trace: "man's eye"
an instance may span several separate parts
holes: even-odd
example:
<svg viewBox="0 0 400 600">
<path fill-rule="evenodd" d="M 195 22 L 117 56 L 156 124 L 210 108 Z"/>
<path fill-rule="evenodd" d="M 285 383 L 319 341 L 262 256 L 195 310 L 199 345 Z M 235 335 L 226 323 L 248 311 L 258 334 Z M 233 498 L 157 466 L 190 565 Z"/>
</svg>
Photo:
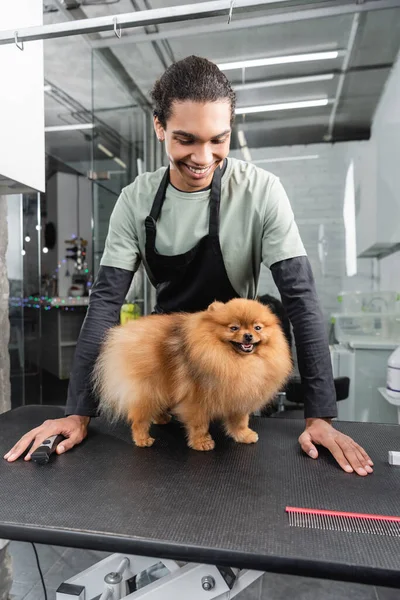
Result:
<svg viewBox="0 0 400 600">
<path fill-rule="evenodd" d="M 177 142 L 183 145 L 189 145 L 193 143 L 193 140 L 179 140 L 178 138 Z"/>
<path fill-rule="evenodd" d="M 216 140 L 212 140 L 212 143 L 215 144 L 222 144 L 226 142 L 226 139 L 218 139 Z"/>
</svg>

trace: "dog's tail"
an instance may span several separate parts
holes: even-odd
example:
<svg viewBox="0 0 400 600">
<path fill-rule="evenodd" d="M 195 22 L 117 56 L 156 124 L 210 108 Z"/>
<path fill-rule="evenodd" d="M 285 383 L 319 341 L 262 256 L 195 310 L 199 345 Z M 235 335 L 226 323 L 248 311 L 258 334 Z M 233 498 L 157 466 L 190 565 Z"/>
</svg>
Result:
<svg viewBox="0 0 400 600">
<path fill-rule="evenodd" d="M 135 395 L 134 383 L 131 378 L 124 376 L 123 370 L 125 362 L 121 354 L 121 342 L 120 337 L 121 327 L 117 326 L 108 331 L 95 364 L 92 374 L 92 382 L 94 394 L 99 398 L 99 411 L 101 415 L 106 417 L 109 421 L 113 422 L 127 417 L 130 406 Z"/>
</svg>

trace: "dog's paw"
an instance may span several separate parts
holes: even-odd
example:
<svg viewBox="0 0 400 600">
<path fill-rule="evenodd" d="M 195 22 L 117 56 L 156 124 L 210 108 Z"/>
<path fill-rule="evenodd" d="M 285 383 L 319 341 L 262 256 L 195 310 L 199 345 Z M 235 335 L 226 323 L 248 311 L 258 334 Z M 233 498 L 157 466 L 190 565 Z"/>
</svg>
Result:
<svg viewBox="0 0 400 600">
<path fill-rule="evenodd" d="M 152 446 L 155 440 L 155 439 L 149 436 L 147 437 L 136 438 L 134 441 L 137 447 L 148 447 Z"/>
<path fill-rule="evenodd" d="M 241 443 L 250 444 L 255 443 L 258 441 L 259 437 L 257 433 L 249 428 L 247 428 L 242 430 L 235 432 L 232 436 L 235 441 Z"/>
<path fill-rule="evenodd" d="M 153 422 L 156 425 L 163 425 L 168 424 L 171 420 L 172 416 L 167 413 L 165 413 L 156 418 Z"/>
<path fill-rule="evenodd" d="M 192 440 L 189 442 L 189 446 L 195 450 L 202 451 L 209 451 L 214 449 L 215 447 L 215 443 L 213 439 L 212 439 L 210 435 L 208 435 L 203 437 Z"/>
</svg>

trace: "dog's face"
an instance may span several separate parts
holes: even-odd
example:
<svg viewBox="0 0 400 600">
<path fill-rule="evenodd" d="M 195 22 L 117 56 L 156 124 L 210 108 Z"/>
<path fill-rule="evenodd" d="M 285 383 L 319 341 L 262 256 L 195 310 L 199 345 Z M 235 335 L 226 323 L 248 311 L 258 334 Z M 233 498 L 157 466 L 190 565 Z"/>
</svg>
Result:
<svg viewBox="0 0 400 600">
<path fill-rule="evenodd" d="M 227 343 L 239 354 L 246 355 L 255 353 L 260 345 L 267 344 L 271 333 L 271 328 L 277 325 L 277 319 L 267 307 L 256 301 L 240 299 L 233 299 L 225 304 L 220 302 L 214 302 L 208 307 L 207 316 L 212 320 L 215 327 L 215 332 L 219 339 Z"/>
</svg>

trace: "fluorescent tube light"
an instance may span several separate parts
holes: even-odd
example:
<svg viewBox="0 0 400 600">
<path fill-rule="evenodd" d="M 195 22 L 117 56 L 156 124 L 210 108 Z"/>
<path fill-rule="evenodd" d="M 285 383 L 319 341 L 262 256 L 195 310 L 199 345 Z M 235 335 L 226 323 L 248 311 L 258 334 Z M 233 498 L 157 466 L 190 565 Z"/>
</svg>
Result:
<svg viewBox="0 0 400 600">
<path fill-rule="evenodd" d="M 115 156 L 113 160 L 119 165 L 125 169 L 127 168 L 127 166 L 120 158 L 116 157 Z"/>
<path fill-rule="evenodd" d="M 323 99 L 304 101 L 296 101 L 284 103 L 279 103 L 264 105 L 244 107 L 240 107 L 236 108 L 236 114 L 249 114 L 263 112 L 270 112 L 274 111 L 294 109 L 303 108 L 308 108 L 321 106 L 325 106 L 331 101 L 327 98 Z"/>
<path fill-rule="evenodd" d="M 247 162 L 251 162 L 252 160 L 251 154 L 249 149 L 247 145 L 241 148 L 242 153 L 244 158 Z"/>
<path fill-rule="evenodd" d="M 245 135 L 243 130 L 239 130 L 237 133 L 239 142 L 239 145 L 242 147 L 247 146 L 247 143 Z"/>
<path fill-rule="evenodd" d="M 245 60 L 218 64 L 219 68 L 224 71 L 245 68 L 250 68 L 285 64 L 323 60 L 336 59 L 339 55 L 339 51 L 324 51 L 326 52 L 307 53 L 291 55 L 271 57 L 265 58 Z"/>
<path fill-rule="evenodd" d="M 269 158 L 267 159 L 257 159 L 252 161 L 254 164 L 269 163 L 283 162 L 296 161 L 316 159 L 320 158 L 319 157 L 319 155 L 306 155 L 302 156 L 280 157 Z"/>
<path fill-rule="evenodd" d="M 328 74 L 315 75 L 309 76 L 293 77 L 289 78 L 277 79 L 266 81 L 250 82 L 242 84 L 234 85 L 233 84 L 233 88 L 237 91 L 244 91 L 256 89 L 260 89 L 270 87 L 276 87 L 280 86 L 297 84 L 308 83 L 332 80 L 334 76 L 333 72 Z"/>
<path fill-rule="evenodd" d="M 97 146 L 99 150 L 100 150 L 106 155 L 111 158 L 115 157 L 114 156 L 112 152 L 110 150 L 100 143 L 98 143 Z"/>
<path fill-rule="evenodd" d="M 45 127 L 45 132 L 59 132 L 63 131 L 84 130 L 93 129 L 96 125 L 92 123 L 82 123 L 80 124 L 67 125 L 53 126 Z"/>
</svg>

